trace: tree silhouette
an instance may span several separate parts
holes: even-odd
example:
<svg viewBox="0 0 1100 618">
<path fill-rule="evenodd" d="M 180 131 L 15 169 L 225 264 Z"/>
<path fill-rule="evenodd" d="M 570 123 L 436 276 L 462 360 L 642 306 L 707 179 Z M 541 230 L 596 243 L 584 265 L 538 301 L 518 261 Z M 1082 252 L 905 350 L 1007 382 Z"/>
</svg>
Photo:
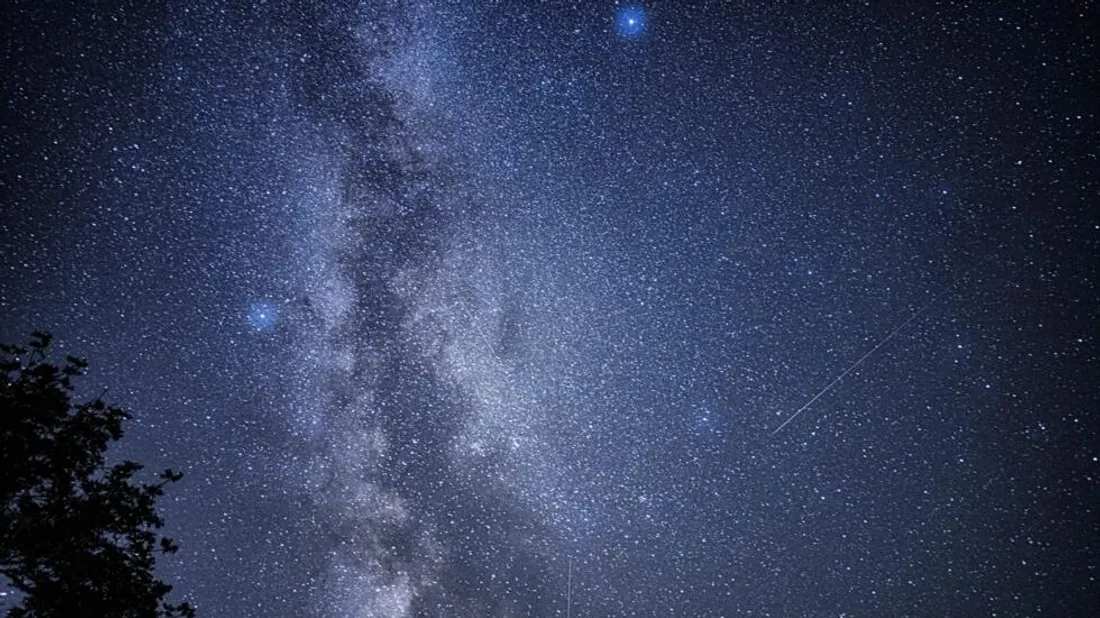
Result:
<svg viewBox="0 0 1100 618">
<path fill-rule="evenodd" d="M 154 576 L 155 553 L 173 553 L 178 549 L 173 541 L 156 533 L 164 524 L 154 508 L 166 485 L 182 478 L 179 473 L 166 469 L 155 483 L 145 484 L 132 479 L 142 466 L 130 460 L 108 467 L 104 454 L 109 445 L 123 436 L 123 422 L 130 417 L 123 409 L 106 405 L 100 397 L 85 403 L 72 403 L 73 379 L 84 373 L 86 361 L 69 356 L 62 368 L 47 362 L 51 335 L 35 331 L 27 347 L 0 344 L 0 571 L 21 594 L 20 604 L 8 611 L 8 618 L 98 617 L 125 618 L 194 617 L 194 611 L 188 603 L 171 604 L 163 600 L 172 587 Z"/>
</svg>

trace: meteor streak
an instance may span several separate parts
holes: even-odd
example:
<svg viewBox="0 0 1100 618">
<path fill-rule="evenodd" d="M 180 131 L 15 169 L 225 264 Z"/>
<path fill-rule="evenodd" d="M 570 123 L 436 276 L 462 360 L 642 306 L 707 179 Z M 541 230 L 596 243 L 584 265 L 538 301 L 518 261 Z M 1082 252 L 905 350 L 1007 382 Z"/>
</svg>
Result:
<svg viewBox="0 0 1100 618">
<path fill-rule="evenodd" d="M 774 436 L 831 389 L 846 376 L 854 370 L 919 316 L 929 307 L 933 305 L 950 286 L 948 286 L 894 329 L 867 352 L 831 381 L 815 395 L 774 430 L 770 434 Z"/>
</svg>

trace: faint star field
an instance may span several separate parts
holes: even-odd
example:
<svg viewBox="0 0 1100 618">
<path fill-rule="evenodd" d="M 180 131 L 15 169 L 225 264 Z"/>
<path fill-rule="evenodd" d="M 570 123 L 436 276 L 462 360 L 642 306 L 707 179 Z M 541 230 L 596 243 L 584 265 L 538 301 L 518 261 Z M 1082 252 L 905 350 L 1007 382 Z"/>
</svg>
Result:
<svg viewBox="0 0 1100 618">
<path fill-rule="evenodd" d="M 202 616 L 388 617 L 1082 615 L 1100 605 L 1097 501 L 1100 223 L 1096 158 L 1096 8 L 1087 4 L 815 3 L 418 2 L 116 3 L 105 6 L 13 1 L 4 21 L 0 291 L 2 342 L 21 343 L 32 329 L 53 331 L 58 351 L 90 360 L 86 388 L 135 413 L 119 455 L 186 473 L 161 504 L 180 553 L 160 560 L 164 575 Z"/>
</svg>

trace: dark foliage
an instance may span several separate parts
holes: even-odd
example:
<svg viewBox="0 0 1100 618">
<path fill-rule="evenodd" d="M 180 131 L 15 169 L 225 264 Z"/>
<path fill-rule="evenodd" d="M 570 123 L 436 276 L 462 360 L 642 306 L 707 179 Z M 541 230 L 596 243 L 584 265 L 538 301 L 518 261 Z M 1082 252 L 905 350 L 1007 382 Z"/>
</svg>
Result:
<svg viewBox="0 0 1100 618">
<path fill-rule="evenodd" d="M 10 618 L 94 617 L 145 618 L 195 615 L 189 604 L 171 604 L 163 600 L 172 587 L 154 576 L 155 554 L 176 552 L 173 541 L 156 533 L 164 524 L 154 508 L 166 485 L 179 480 L 181 475 L 168 469 L 159 475 L 159 482 L 144 484 L 132 478 L 143 466 L 130 461 L 107 467 L 104 454 L 109 445 L 123 436 L 123 422 L 130 417 L 124 410 L 106 405 L 100 398 L 84 403 L 72 403 L 72 380 L 84 373 L 87 363 L 70 356 L 61 368 L 48 362 L 49 334 L 35 332 L 27 347 L 0 345 L 0 571 L 22 595 L 21 604 L 7 612 Z"/>
</svg>

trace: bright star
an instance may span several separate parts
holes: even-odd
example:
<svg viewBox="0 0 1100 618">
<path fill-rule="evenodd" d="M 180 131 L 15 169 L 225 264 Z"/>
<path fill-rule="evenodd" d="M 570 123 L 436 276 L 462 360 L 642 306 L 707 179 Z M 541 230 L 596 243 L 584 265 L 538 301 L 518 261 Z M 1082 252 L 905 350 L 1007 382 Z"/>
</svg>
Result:
<svg viewBox="0 0 1100 618">
<path fill-rule="evenodd" d="M 646 26 L 646 15 L 644 10 L 641 6 L 633 5 L 629 5 L 619 10 L 616 17 L 616 29 L 619 35 L 625 38 L 637 38 L 643 34 Z"/>
<path fill-rule="evenodd" d="M 259 301 L 251 304 L 248 318 L 250 324 L 255 331 L 267 331 L 275 327 L 278 315 L 278 309 L 276 305 L 269 301 Z"/>
</svg>

